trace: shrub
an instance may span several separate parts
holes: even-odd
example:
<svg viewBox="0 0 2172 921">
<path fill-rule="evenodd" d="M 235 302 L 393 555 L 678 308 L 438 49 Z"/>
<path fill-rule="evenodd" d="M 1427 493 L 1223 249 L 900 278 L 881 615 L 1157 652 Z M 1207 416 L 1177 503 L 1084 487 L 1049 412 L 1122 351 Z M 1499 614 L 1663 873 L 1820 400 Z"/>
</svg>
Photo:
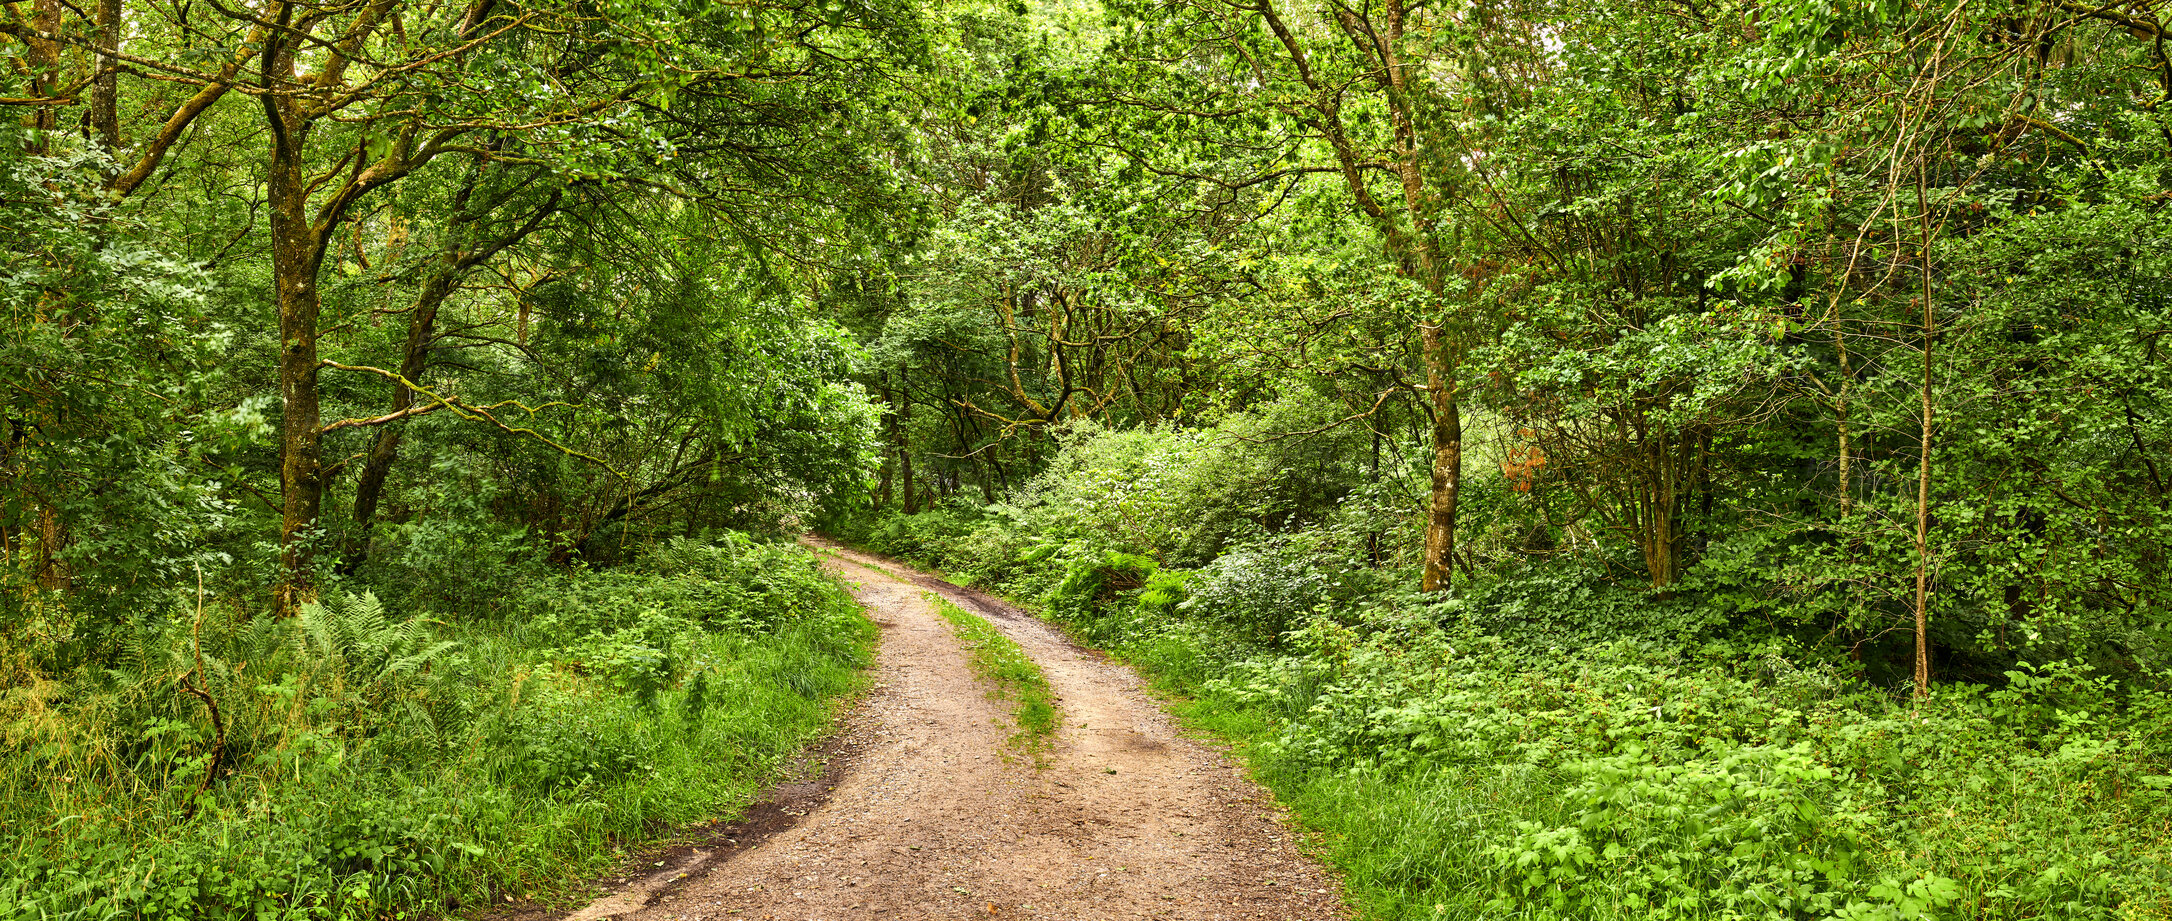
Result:
<svg viewBox="0 0 2172 921">
<path fill-rule="evenodd" d="M 981 516 L 975 511 L 942 505 L 910 515 L 894 510 L 884 513 L 870 522 L 856 542 L 875 552 L 899 558 L 928 568 L 945 569 L 953 548 L 981 524 Z"/>
<path fill-rule="evenodd" d="M 1246 543 L 1215 559 L 1202 570 L 1180 611 L 1185 615 L 1219 624 L 1256 643 L 1274 644 L 1316 612 L 1324 612 L 1357 598 L 1365 589 L 1373 588 L 1371 572 L 1347 560 L 1317 552 L 1305 535 L 1264 539 Z"/>
<path fill-rule="evenodd" d="M 1126 593 L 1143 587 L 1159 567 L 1148 557 L 1115 551 L 1107 551 L 1095 557 L 1073 561 L 1067 568 L 1063 579 L 1046 598 L 1047 609 L 1058 616 L 1083 621 L 1095 619 Z"/>
<path fill-rule="evenodd" d="M 1673 648 L 1694 645 L 1704 634 L 1726 622 L 1720 612 L 1690 599 L 1668 599 L 1609 578 L 1603 570 L 1590 565 L 1523 565 L 1510 566 L 1478 586 L 1462 589 L 1460 602 L 1448 609 L 1478 627 L 1520 645 L 1542 649 L 1584 647 L 1622 640 L 1640 641 Z"/>
<path fill-rule="evenodd" d="M 1195 572 L 1170 569 L 1160 569 L 1151 573 L 1137 596 L 1140 617 L 1164 620 L 1173 620 L 1191 594 L 1192 588 L 1199 575 Z"/>
</svg>

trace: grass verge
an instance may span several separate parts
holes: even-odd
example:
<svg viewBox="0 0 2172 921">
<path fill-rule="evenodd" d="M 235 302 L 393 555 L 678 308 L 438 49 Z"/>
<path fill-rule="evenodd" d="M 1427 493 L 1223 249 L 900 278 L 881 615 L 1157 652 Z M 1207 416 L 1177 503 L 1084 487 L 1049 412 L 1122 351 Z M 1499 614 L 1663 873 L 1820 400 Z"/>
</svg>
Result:
<svg viewBox="0 0 2172 921">
<path fill-rule="evenodd" d="M 876 632 L 847 594 L 797 547 L 736 542 L 719 547 L 677 546 L 638 570 L 537 577 L 522 588 L 511 615 L 495 619 L 391 617 L 372 596 L 334 596 L 299 618 L 241 620 L 184 607 L 142 626 L 125 656 L 99 668 L 47 675 L 13 660 L 0 679 L 0 827 L 23 832 L 0 837 L 0 919 L 375 919 L 467 914 L 513 899 L 579 899 L 582 882 L 677 828 L 738 812 L 800 750 L 830 728 L 842 702 L 864 686 Z"/>
<path fill-rule="evenodd" d="M 1014 641 L 979 616 L 966 611 L 930 592 L 925 595 L 949 624 L 967 650 L 975 673 L 990 685 L 989 697 L 1011 702 L 1016 729 L 1010 744 L 1033 757 L 1037 765 L 1045 764 L 1045 754 L 1051 742 L 1058 718 L 1054 695 L 1040 666 Z"/>
</svg>

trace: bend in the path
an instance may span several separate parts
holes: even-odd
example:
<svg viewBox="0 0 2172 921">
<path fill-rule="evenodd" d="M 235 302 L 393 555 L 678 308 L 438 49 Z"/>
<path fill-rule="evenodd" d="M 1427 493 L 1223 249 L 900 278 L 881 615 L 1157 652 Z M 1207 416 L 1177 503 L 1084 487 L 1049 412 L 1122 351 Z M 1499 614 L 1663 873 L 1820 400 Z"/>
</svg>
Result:
<svg viewBox="0 0 2172 921">
<path fill-rule="evenodd" d="M 855 595 L 884 630 L 872 693 L 847 730 L 862 735 L 860 754 L 824 803 L 792 828 L 707 869 L 634 912 L 629 900 L 589 915 L 656 921 L 993 918 L 1100 919 L 1138 918 L 1312 921 L 1346 917 L 1328 873 L 1304 854 L 1265 796 L 1221 754 L 1184 736 L 1128 669 L 1083 652 L 1037 619 L 875 557 L 825 544 L 830 569 L 856 584 Z M 922 594 L 939 589 L 996 624 L 1041 664 L 1063 708 L 1063 722 L 1044 770 L 1006 749 L 1010 721 L 1002 702 L 989 700 L 952 634 Z"/>
</svg>

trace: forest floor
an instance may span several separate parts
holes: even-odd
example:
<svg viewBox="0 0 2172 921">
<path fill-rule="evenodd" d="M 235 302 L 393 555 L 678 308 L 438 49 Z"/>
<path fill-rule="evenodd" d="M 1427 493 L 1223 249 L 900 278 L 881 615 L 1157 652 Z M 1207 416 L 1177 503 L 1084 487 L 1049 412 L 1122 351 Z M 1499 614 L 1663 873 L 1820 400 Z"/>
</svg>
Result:
<svg viewBox="0 0 2172 921">
<path fill-rule="evenodd" d="M 1154 919 L 1323 921 L 1348 917 L 1332 875 L 1303 850 L 1285 815 L 1223 752 L 1185 735 L 1129 669 L 1076 646 L 1053 628 L 1001 602 L 871 555 L 816 541 L 830 571 L 845 579 L 883 634 L 873 687 L 822 754 L 826 769 L 774 796 L 762 822 L 657 863 L 662 869 L 576 912 L 562 921 L 821 921 L 825 919 Z M 987 619 L 1039 662 L 1058 700 L 1061 723 L 1050 748 L 1038 757 L 1012 747 L 1008 703 L 990 698 L 954 634 L 930 601 L 931 592 Z"/>
</svg>

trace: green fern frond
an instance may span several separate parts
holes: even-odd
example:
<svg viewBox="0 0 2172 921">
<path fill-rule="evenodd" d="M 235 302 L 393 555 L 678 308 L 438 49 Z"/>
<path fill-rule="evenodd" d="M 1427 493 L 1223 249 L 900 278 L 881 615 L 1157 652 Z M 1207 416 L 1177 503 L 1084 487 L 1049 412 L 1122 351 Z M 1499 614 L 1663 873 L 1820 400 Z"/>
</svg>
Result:
<svg viewBox="0 0 2172 921">
<path fill-rule="evenodd" d="M 298 653 L 306 657 L 328 657 L 337 651 L 338 643 L 334 616 L 322 602 L 310 602 L 303 605 L 296 614 L 295 621 L 298 628 L 295 640 Z"/>
<path fill-rule="evenodd" d="M 386 634 L 389 624 L 381 601 L 374 593 L 365 591 L 360 597 L 350 595 L 346 596 L 349 612 L 349 623 L 355 639 L 368 638 L 375 641 Z"/>
<path fill-rule="evenodd" d="M 405 676 L 417 673 L 421 667 L 435 661 L 446 653 L 458 647 L 459 643 L 450 641 L 441 641 L 416 653 L 390 660 L 380 674 L 386 676 Z"/>
</svg>

